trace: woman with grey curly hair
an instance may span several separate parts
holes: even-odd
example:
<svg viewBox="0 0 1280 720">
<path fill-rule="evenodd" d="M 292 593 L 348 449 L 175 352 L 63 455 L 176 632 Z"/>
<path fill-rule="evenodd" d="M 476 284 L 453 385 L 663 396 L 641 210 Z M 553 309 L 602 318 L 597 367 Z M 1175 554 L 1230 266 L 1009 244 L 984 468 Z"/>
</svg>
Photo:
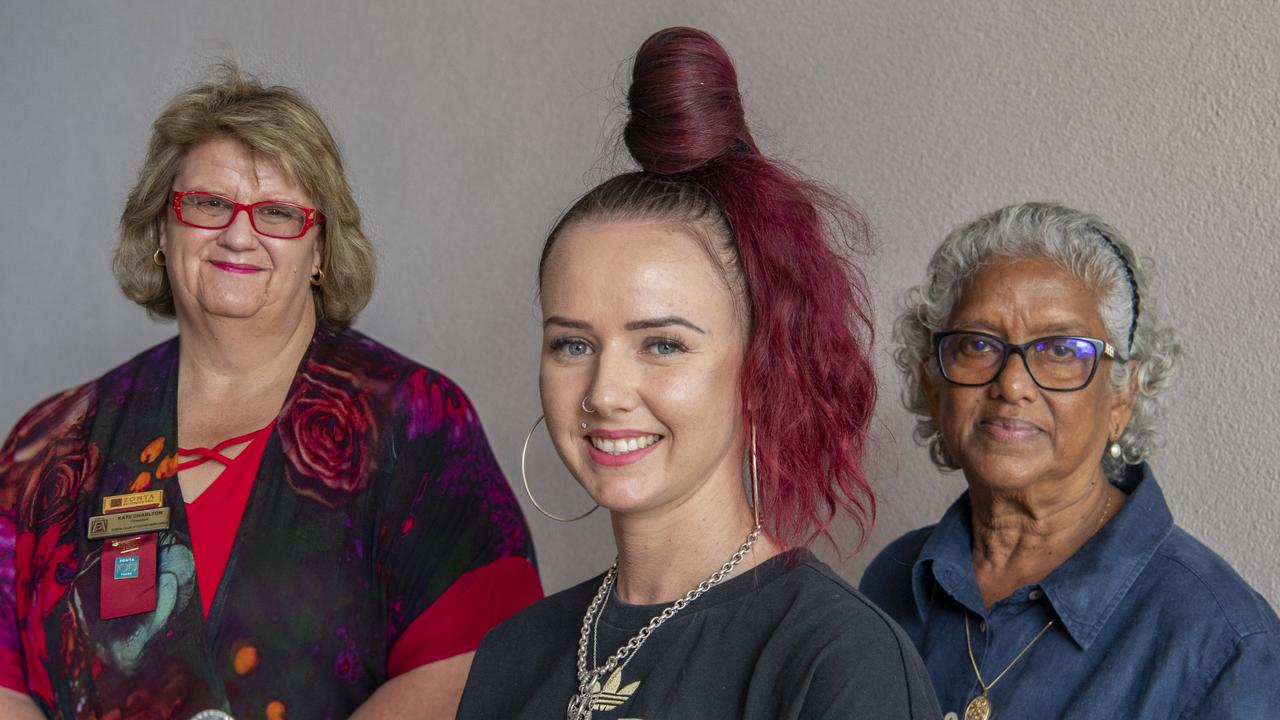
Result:
<svg viewBox="0 0 1280 720">
<path fill-rule="evenodd" d="M 1189 717 L 1256 718 L 1280 706 L 1280 623 L 1271 607 L 1217 555 L 1176 526 L 1147 460 L 1160 445 L 1167 398 L 1180 364 L 1180 346 L 1172 329 L 1162 320 L 1142 266 L 1118 232 L 1094 216 L 1055 204 L 1026 203 L 993 212 L 953 231 L 932 256 L 925 284 L 912 289 L 895 327 L 896 362 L 905 379 L 904 403 L 918 418 L 915 435 L 940 468 L 961 470 L 969 487 L 937 523 L 892 542 L 869 566 L 860 588 L 904 627 L 924 657 L 947 718 Z"/>
</svg>

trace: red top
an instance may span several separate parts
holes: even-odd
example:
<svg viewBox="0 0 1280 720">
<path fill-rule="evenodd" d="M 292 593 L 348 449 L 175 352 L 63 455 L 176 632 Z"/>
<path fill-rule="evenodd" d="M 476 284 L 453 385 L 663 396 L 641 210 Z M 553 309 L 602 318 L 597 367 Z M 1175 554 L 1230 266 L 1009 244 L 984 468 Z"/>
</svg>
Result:
<svg viewBox="0 0 1280 720">
<path fill-rule="evenodd" d="M 464 574 L 413 621 L 391 648 L 388 659 L 388 673 L 391 678 L 431 662 L 475 650 L 488 630 L 522 608 L 544 596 L 536 569 L 522 557 L 504 557 Z M 179 463 L 178 471 L 212 460 L 226 464 L 226 468 L 200 496 L 186 505 L 203 613 L 207 617 L 228 559 L 270 434 L 275 424 L 275 420 L 260 430 L 221 442 L 213 448 L 179 449 L 180 456 L 200 455 L 197 459 Z M 233 460 L 221 455 L 222 451 L 248 440 L 249 444 Z M 504 588 L 501 594 L 492 592 L 493 588 Z"/>
<path fill-rule="evenodd" d="M 223 441 L 213 448 L 179 449 L 179 456 L 200 455 L 197 459 L 181 462 L 178 466 L 178 473 L 212 459 L 226 467 L 210 486 L 194 500 L 187 503 L 186 508 L 196 569 L 196 576 L 204 617 L 208 616 L 215 594 L 228 560 L 267 441 L 275 424 L 275 420 L 253 433 Z M 250 443 L 233 459 L 226 458 L 220 451 L 246 441 Z"/>
</svg>

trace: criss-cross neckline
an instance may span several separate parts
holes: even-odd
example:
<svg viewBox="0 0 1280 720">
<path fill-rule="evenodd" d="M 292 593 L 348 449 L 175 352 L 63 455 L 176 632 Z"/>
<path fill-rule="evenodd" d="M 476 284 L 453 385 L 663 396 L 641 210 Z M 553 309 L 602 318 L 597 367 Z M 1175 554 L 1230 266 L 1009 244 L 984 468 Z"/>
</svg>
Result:
<svg viewBox="0 0 1280 720">
<path fill-rule="evenodd" d="M 212 460 L 226 466 L 230 466 L 236 458 L 229 458 L 222 454 L 226 448 L 249 442 L 265 428 L 260 428 L 248 433 L 221 441 L 212 448 L 201 447 L 193 448 L 178 448 L 178 456 L 197 456 L 191 459 L 179 462 L 176 471 L 180 472 L 200 465 L 208 461 Z"/>
</svg>

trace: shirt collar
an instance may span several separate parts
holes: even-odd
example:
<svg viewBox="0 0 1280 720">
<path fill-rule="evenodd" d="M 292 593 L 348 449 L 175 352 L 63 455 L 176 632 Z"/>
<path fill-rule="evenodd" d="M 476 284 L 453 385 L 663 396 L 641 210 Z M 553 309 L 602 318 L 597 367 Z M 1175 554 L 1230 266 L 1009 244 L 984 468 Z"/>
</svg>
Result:
<svg viewBox="0 0 1280 720">
<path fill-rule="evenodd" d="M 1067 631 L 1082 649 L 1087 649 L 1172 529 L 1173 520 L 1164 497 L 1148 465 L 1142 463 L 1128 468 L 1118 486 L 1129 494 L 1125 504 L 1105 526 L 1079 550 L 1039 584 Z"/>
<path fill-rule="evenodd" d="M 939 587 L 971 611 L 985 616 L 985 609 L 973 569 L 971 551 L 972 543 L 971 510 L 969 494 L 966 490 L 946 511 L 925 542 L 913 567 L 912 584 L 918 613 L 921 620 L 926 619 L 933 592 Z"/>
<path fill-rule="evenodd" d="M 1147 463 L 1127 467 L 1125 476 L 1117 485 L 1130 496 L 1116 515 L 1076 553 L 1038 584 L 1065 628 L 1081 649 L 1088 647 L 1174 525 L 1166 501 Z M 972 565 L 971 507 L 967 490 L 950 506 L 923 545 L 912 569 L 912 590 L 921 621 L 927 618 L 932 593 L 939 588 L 972 612 L 981 616 L 987 615 Z"/>
</svg>

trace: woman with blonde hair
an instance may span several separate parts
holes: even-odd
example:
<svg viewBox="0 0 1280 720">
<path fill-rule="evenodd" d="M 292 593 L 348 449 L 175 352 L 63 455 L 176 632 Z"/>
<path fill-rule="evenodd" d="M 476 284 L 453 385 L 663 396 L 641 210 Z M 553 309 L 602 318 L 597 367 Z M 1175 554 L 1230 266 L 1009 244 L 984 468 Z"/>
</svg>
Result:
<svg viewBox="0 0 1280 720">
<path fill-rule="evenodd" d="M 310 103 L 288 87 L 265 87 L 229 68 L 223 80 L 194 87 L 174 98 L 156 121 L 148 155 L 124 209 L 114 270 L 126 295 L 156 316 L 177 318 L 178 335 L 91 382 L 51 397 L 22 418 L 0 451 L 0 709 L 5 717 L 191 718 L 264 717 L 452 717 L 473 651 L 488 628 L 541 594 L 526 526 L 467 398 L 454 383 L 348 327 L 373 291 L 373 257 L 332 136 Z"/>
</svg>

